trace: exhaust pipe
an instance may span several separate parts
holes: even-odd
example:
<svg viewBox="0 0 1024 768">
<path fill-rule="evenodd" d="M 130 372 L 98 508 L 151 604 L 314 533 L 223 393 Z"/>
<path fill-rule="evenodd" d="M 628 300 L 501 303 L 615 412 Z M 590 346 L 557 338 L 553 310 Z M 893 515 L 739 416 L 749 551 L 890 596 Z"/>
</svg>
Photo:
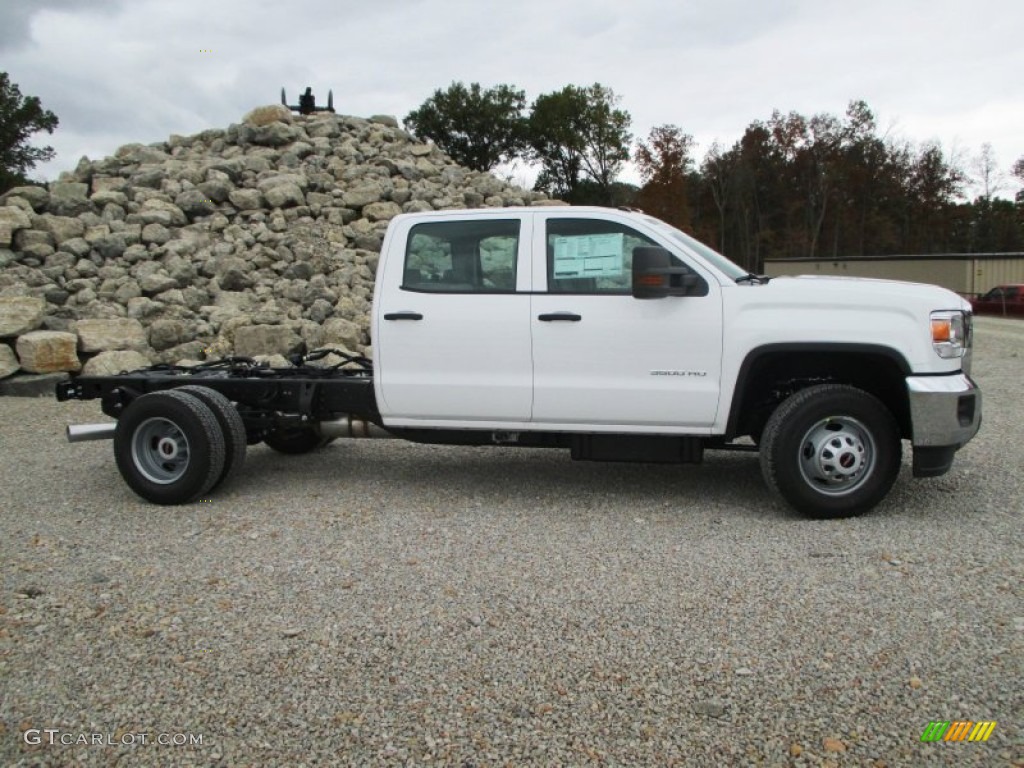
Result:
<svg viewBox="0 0 1024 768">
<path fill-rule="evenodd" d="M 116 423 L 102 423 L 100 424 L 72 425 L 67 426 L 66 431 L 67 439 L 69 443 L 73 443 L 97 440 L 113 439 L 116 428 Z"/>
<path fill-rule="evenodd" d="M 381 439 L 395 437 L 391 433 L 373 423 L 349 416 L 339 419 L 319 422 L 318 427 L 320 434 L 325 438 L 372 438 Z"/>
</svg>

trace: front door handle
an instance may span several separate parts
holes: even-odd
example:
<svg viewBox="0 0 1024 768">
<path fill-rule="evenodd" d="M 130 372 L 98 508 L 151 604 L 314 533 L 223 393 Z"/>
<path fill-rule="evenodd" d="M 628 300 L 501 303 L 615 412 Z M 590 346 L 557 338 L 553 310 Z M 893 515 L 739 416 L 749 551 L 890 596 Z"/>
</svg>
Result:
<svg viewBox="0 0 1024 768">
<path fill-rule="evenodd" d="M 558 312 L 554 313 L 538 314 L 538 320 L 546 322 L 555 321 L 564 321 L 577 322 L 582 319 L 581 315 L 569 312 Z"/>
<path fill-rule="evenodd" d="M 417 321 L 423 319 L 422 313 L 407 311 L 400 312 L 386 313 L 383 316 L 385 320 L 415 320 Z"/>
</svg>

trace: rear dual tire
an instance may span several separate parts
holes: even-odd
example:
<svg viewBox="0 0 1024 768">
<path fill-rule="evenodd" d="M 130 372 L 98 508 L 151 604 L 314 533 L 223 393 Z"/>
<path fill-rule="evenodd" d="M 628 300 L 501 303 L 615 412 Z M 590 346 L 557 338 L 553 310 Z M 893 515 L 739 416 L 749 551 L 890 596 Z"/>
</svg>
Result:
<svg viewBox="0 0 1024 768">
<path fill-rule="evenodd" d="M 122 477 L 132 490 L 148 502 L 164 505 L 186 504 L 210 492 L 241 467 L 244 460 L 246 441 L 244 425 L 238 412 L 224 396 L 213 390 L 191 385 L 176 389 L 146 394 L 135 399 L 119 418 L 114 435 L 115 460 Z"/>
<path fill-rule="evenodd" d="M 247 443 L 246 429 L 240 414 L 228 398 L 218 391 L 198 385 L 188 385 L 176 389 L 176 391 L 190 394 L 207 406 L 216 418 L 225 440 L 225 462 L 220 477 L 207 492 L 221 486 L 240 470 L 244 463 Z"/>
</svg>

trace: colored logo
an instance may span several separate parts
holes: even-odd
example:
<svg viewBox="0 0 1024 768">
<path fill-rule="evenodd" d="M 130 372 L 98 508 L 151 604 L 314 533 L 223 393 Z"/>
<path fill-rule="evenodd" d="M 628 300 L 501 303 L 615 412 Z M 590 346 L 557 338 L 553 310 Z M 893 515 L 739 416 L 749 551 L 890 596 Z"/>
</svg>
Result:
<svg viewBox="0 0 1024 768">
<path fill-rule="evenodd" d="M 997 721 L 981 721 L 977 722 L 967 721 L 931 721 L 922 734 L 921 741 L 926 742 L 951 741 L 987 741 L 995 728 Z"/>
</svg>

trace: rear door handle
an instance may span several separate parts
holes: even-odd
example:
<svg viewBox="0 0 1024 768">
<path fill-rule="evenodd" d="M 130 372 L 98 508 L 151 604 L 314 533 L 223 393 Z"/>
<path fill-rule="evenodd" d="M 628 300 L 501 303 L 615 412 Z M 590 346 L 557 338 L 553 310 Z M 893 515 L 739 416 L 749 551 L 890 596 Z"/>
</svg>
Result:
<svg viewBox="0 0 1024 768">
<path fill-rule="evenodd" d="M 413 320 L 417 321 L 423 319 L 422 313 L 407 311 L 400 312 L 386 313 L 383 316 L 385 320 Z"/>
<path fill-rule="evenodd" d="M 557 312 L 555 313 L 547 313 L 538 315 L 538 320 L 546 322 L 555 321 L 564 321 L 577 322 L 582 319 L 581 315 L 569 312 Z"/>
</svg>

